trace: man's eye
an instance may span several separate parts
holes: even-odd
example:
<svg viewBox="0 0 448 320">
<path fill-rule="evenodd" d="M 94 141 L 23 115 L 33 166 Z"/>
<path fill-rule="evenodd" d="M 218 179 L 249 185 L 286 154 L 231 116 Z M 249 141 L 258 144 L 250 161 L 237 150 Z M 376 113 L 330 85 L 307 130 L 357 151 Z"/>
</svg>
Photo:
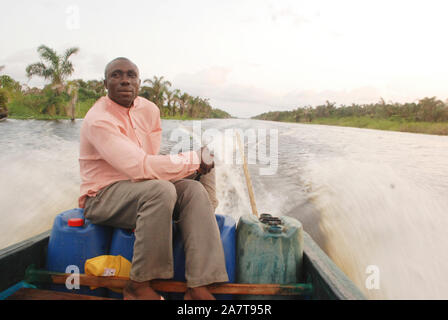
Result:
<svg viewBox="0 0 448 320">
<path fill-rule="evenodd" d="M 133 78 L 137 77 L 136 76 L 136 74 L 134 73 L 130 73 L 129 72 L 128 77 Z"/>
<path fill-rule="evenodd" d="M 119 74 L 117 73 L 113 73 L 112 72 L 111 77 L 115 78 L 119 77 Z"/>
</svg>

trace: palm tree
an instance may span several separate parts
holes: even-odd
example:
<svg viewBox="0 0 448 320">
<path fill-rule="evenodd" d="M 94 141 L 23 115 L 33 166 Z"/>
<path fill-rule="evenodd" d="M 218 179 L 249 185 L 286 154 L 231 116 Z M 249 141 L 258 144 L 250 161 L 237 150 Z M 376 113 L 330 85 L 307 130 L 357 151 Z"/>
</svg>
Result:
<svg viewBox="0 0 448 320">
<path fill-rule="evenodd" d="M 188 113 L 191 118 L 195 117 L 198 111 L 199 105 L 201 102 L 201 98 L 197 96 L 198 97 L 190 97 L 189 100 L 189 106 Z"/>
<path fill-rule="evenodd" d="M 201 98 L 200 101 L 200 117 L 206 117 L 204 118 L 210 117 L 212 108 L 211 107 L 208 98 Z"/>
<path fill-rule="evenodd" d="M 444 108 L 444 103 L 440 100 L 439 100 L 435 97 L 426 97 L 418 101 L 421 108 L 420 112 L 422 120 L 425 121 L 432 122 L 437 121 L 440 113 L 440 110 Z"/>
<path fill-rule="evenodd" d="M 69 81 L 67 84 L 67 93 L 69 94 L 70 98 L 70 102 L 68 106 L 66 108 L 66 113 L 68 116 L 69 114 L 72 121 L 75 119 L 76 109 L 76 105 L 78 101 L 79 87 L 80 89 L 79 82 L 75 81 Z"/>
<path fill-rule="evenodd" d="M 178 100 L 180 96 L 180 90 L 178 89 L 176 89 L 173 91 L 172 92 L 167 90 L 165 93 L 167 100 L 167 107 L 171 114 L 171 116 L 175 116 L 176 112 L 176 104 L 178 104 Z"/>
<path fill-rule="evenodd" d="M 98 95 L 100 96 L 104 96 L 106 93 L 104 85 L 102 81 L 94 80 L 88 80 L 86 84 L 88 89 L 94 92 Z"/>
<path fill-rule="evenodd" d="M 75 71 L 72 62 L 68 60 L 72 55 L 78 52 L 80 48 L 73 47 L 66 50 L 63 55 L 59 55 L 52 49 L 44 45 L 40 45 L 37 50 L 41 58 L 48 63 L 47 65 L 42 62 L 35 63 L 27 66 L 26 71 L 29 78 L 35 75 L 51 80 L 52 87 L 55 88 L 58 93 L 62 93 L 65 88 L 65 80 Z"/>
<path fill-rule="evenodd" d="M 182 117 L 186 109 L 188 109 L 188 105 L 191 97 L 188 93 L 184 93 L 180 96 L 179 100 L 180 108 L 180 114 Z"/>
<path fill-rule="evenodd" d="M 165 99 L 164 94 L 169 91 L 168 90 L 168 86 L 169 88 L 172 84 L 168 81 L 163 81 L 164 77 L 162 75 L 161 77 L 153 76 L 153 79 L 148 79 L 144 80 L 144 83 L 148 83 L 150 84 L 152 88 L 151 93 L 151 100 L 158 106 L 161 111 L 163 110 L 164 101 Z"/>
<path fill-rule="evenodd" d="M 181 99 L 181 91 L 178 89 L 176 89 L 172 92 L 173 96 L 173 105 L 172 114 L 174 117 L 176 113 L 176 109 L 178 109 L 182 108 L 182 103 L 183 103 Z"/>
</svg>

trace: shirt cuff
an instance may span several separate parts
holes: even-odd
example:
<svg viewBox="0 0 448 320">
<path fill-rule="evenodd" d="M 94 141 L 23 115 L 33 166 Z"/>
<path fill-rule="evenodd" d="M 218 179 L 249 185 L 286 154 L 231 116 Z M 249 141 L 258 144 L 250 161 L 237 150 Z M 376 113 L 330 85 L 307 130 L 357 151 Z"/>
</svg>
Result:
<svg viewBox="0 0 448 320">
<path fill-rule="evenodd" d="M 188 172 L 193 172 L 199 169 L 200 163 L 200 159 L 196 151 L 190 151 L 188 152 L 181 153 L 177 154 L 174 154 L 170 155 L 171 162 L 175 164 L 182 164 L 187 168 Z"/>
</svg>

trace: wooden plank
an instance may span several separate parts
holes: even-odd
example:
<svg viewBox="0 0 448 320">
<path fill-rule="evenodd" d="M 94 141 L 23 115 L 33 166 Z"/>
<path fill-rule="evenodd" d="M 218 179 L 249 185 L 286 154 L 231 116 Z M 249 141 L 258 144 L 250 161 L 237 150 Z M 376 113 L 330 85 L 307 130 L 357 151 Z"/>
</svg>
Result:
<svg viewBox="0 0 448 320">
<path fill-rule="evenodd" d="M 221 284 L 213 284 L 208 286 L 209 291 L 214 294 L 230 294 L 253 295 L 300 295 L 306 293 L 311 288 L 305 284 L 290 284 L 286 285 L 274 284 L 251 284 L 229 283 L 223 283 Z M 166 280 L 156 280 L 151 282 L 151 286 L 156 290 L 170 292 L 185 292 L 187 288 L 186 283 Z"/>
<path fill-rule="evenodd" d="M 211 293 L 216 294 L 267 295 L 300 295 L 310 291 L 309 285 L 303 284 L 292 284 L 288 285 L 270 284 L 248 284 L 226 283 L 209 285 L 208 288 Z M 120 288 L 124 288 L 129 279 L 122 277 L 98 277 L 81 274 L 80 277 L 80 285 L 99 287 Z M 151 288 L 160 291 L 182 293 L 186 291 L 187 287 L 185 282 L 166 280 L 155 280 L 151 281 Z M 67 276 L 63 275 L 51 275 L 52 282 L 58 284 L 65 284 Z"/>
<path fill-rule="evenodd" d="M 70 293 L 53 291 L 28 288 L 22 288 L 9 297 L 5 300 L 117 300 L 115 299 L 86 295 Z"/>
<path fill-rule="evenodd" d="M 300 283 L 294 284 L 251 284 L 229 283 L 220 283 L 207 286 L 212 294 L 230 294 L 253 295 L 298 295 L 309 294 L 312 290 L 312 285 Z M 123 277 L 101 277 L 79 274 L 79 281 L 80 285 L 87 286 L 113 288 L 124 288 L 129 278 Z M 44 283 L 65 284 L 68 277 L 73 277 L 73 274 L 68 274 L 51 272 L 44 270 L 37 270 L 30 268 L 27 272 L 26 281 L 30 283 Z M 187 287 L 185 282 L 174 281 L 170 280 L 152 280 L 151 287 L 158 291 L 182 293 L 186 291 Z"/>
</svg>

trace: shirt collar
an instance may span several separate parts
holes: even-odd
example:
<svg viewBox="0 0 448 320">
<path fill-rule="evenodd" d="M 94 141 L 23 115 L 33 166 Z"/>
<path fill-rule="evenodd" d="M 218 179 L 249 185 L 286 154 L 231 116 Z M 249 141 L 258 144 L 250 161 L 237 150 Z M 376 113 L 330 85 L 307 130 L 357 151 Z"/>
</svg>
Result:
<svg viewBox="0 0 448 320">
<path fill-rule="evenodd" d="M 122 106 L 115 102 L 107 95 L 105 96 L 108 105 L 109 105 L 115 110 L 116 110 L 121 113 L 127 113 L 131 110 L 134 110 L 137 106 L 138 108 L 138 100 L 139 102 L 138 96 L 135 98 L 132 106 L 128 108 Z"/>
</svg>

